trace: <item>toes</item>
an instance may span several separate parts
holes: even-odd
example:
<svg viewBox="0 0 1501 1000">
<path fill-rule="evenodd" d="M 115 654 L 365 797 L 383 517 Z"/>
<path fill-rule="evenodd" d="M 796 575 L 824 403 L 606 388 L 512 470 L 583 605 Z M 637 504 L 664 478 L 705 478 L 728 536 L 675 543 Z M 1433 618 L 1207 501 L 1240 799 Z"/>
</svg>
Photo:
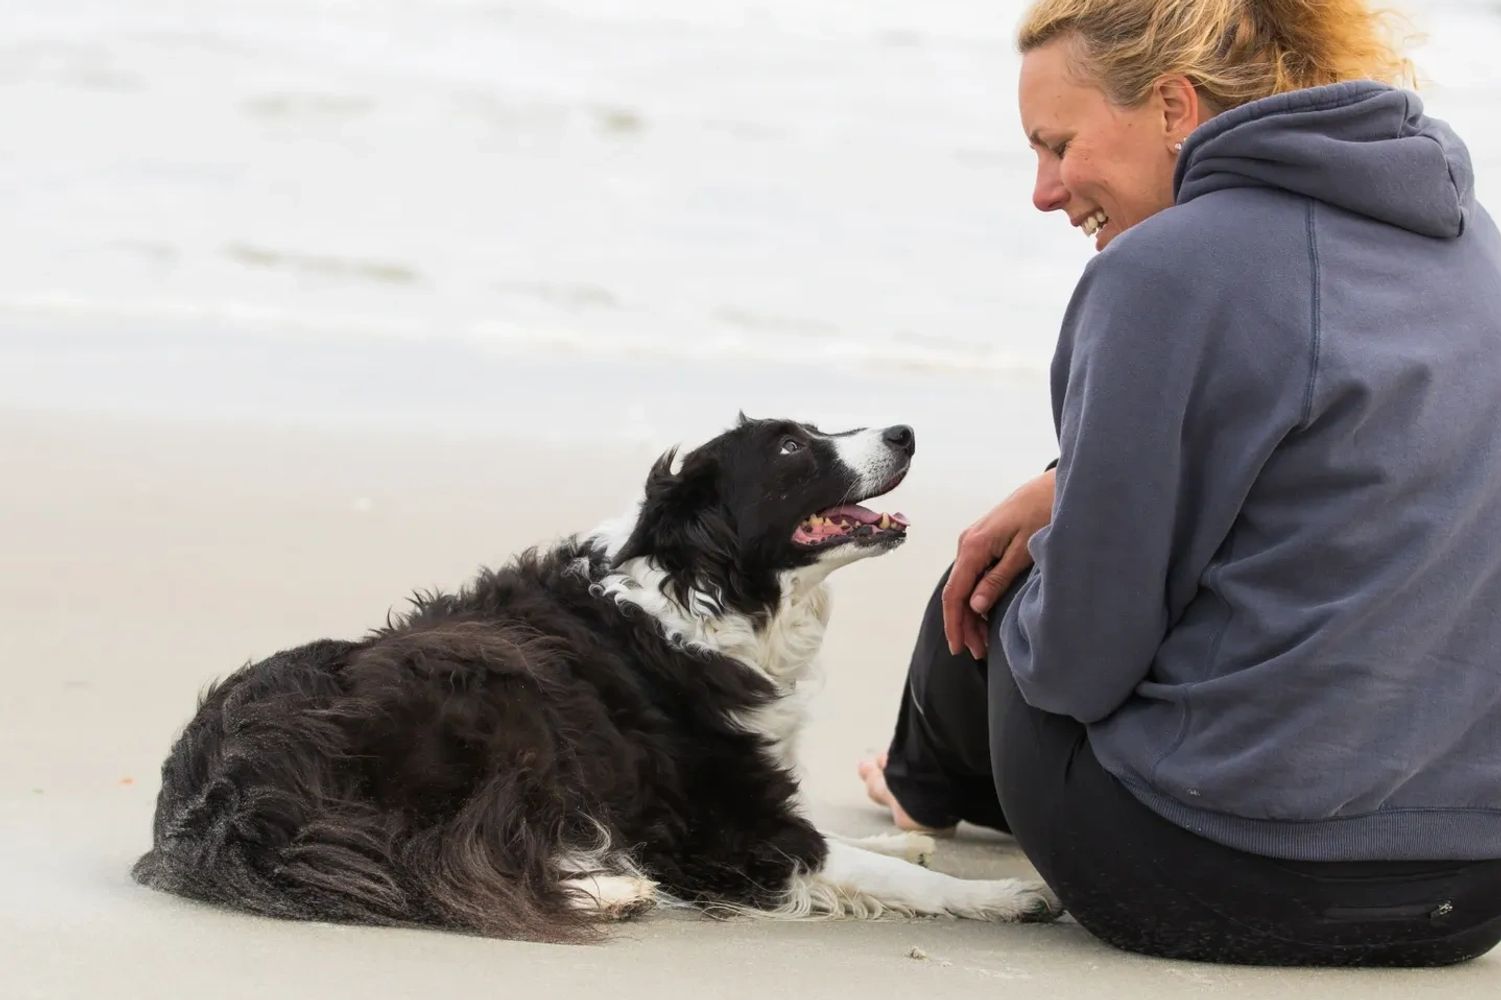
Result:
<svg viewBox="0 0 1501 1000">
<path fill-rule="evenodd" d="M 868 797 L 874 802 L 883 806 L 890 806 L 894 803 L 882 773 L 878 770 L 873 769 L 866 775 L 864 780 Z"/>
<path fill-rule="evenodd" d="M 857 772 L 862 779 L 868 779 L 874 774 L 879 774 L 884 771 L 888 763 L 889 756 L 887 752 L 883 752 L 873 757 L 863 758 L 857 762 Z"/>
<path fill-rule="evenodd" d="M 1021 922 L 1050 922 L 1058 918 L 1064 911 L 1061 901 L 1045 883 L 1037 882 L 1029 886 L 1033 897 L 1019 915 L 1017 919 Z"/>
<path fill-rule="evenodd" d="M 994 922 L 1043 922 L 1053 920 L 1063 911 L 1057 898 L 1045 884 L 1038 880 L 1005 879 L 1001 880 L 964 883 L 968 895 L 957 905 L 951 905 L 950 912 L 957 916 Z"/>
<path fill-rule="evenodd" d="M 926 867 L 937 849 L 934 839 L 926 834 L 913 832 L 875 834 L 857 838 L 835 838 L 870 852 L 887 856 L 900 858 L 910 863 Z"/>
<path fill-rule="evenodd" d="M 908 861 L 926 868 L 930 863 L 937 850 L 937 843 L 932 836 L 914 832 L 906 834 L 906 852 L 905 856 Z"/>
<path fill-rule="evenodd" d="M 619 921 L 629 920 L 643 915 L 653 909 L 657 904 L 654 895 L 635 898 L 614 903 L 607 907 L 604 912 L 605 919 Z"/>
<path fill-rule="evenodd" d="M 600 919 L 608 921 L 629 919 L 640 915 L 656 905 L 657 884 L 649 879 L 633 876 L 599 874 L 566 880 L 560 886 L 568 893 L 570 906 L 582 910 L 592 911 Z"/>
</svg>

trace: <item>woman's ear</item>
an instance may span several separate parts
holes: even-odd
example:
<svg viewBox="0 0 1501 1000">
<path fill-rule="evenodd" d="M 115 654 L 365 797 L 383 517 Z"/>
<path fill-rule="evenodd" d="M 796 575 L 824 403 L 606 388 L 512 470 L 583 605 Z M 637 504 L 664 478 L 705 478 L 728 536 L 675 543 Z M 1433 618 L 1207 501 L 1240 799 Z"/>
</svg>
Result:
<svg viewBox="0 0 1501 1000">
<path fill-rule="evenodd" d="M 1176 151 L 1195 128 L 1209 117 L 1205 103 L 1187 76 L 1175 75 L 1159 78 L 1154 85 L 1153 98 L 1160 108 L 1161 113 L 1164 145 L 1169 149 Z"/>
</svg>

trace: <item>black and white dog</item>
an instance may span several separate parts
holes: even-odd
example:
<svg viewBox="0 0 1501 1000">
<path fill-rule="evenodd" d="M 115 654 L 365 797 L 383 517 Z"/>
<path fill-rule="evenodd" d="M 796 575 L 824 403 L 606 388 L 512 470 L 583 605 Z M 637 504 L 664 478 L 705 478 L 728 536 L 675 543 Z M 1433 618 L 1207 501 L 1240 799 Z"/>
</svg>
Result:
<svg viewBox="0 0 1501 1000">
<path fill-rule="evenodd" d="M 858 506 L 901 482 L 915 449 L 913 431 L 903 426 L 826 435 L 808 424 L 742 418 L 739 425 L 676 461 L 671 452 L 652 467 L 641 506 L 624 520 L 481 575 L 460 593 L 421 596 L 410 612 L 359 642 L 321 640 L 248 665 L 208 691 L 164 765 L 151 850 L 134 867 L 134 878 L 152 887 L 277 917 L 383 924 L 430 924 L 496 936 L 551 940 L 585 940 L 599 921 L 630 915 L 665 897 L 719 910 L 782 916 L 907 914 L 1008 920 L 1052 917 L 1057 902 L 1040 882 L 960 880 L 910 863 L 933 848 L 929 838 L 905 834 L 856 842 L 822 836 L 800 810 L 792 753 L 830 606 L 824 578 L 837 567 L 888 551 L 902 543 L 908 522 Z"/>
</svg>

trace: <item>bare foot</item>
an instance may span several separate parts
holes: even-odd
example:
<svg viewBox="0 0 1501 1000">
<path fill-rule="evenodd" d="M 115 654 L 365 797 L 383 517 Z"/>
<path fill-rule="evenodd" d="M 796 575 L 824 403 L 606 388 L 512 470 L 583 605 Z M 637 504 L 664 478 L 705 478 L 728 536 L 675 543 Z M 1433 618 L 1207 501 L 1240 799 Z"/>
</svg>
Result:
<svg viewBox="0 0 1501 1000">
<path fill-rule="evenodd" d="M 857 765 L 858 772 L 865 785 L 868 795 L 873 802 L 889 809 L 894 823 L 899 829 L 920 832 L 935 836 L 951 836 L 954 832 L 955 827 L 939 828 L 930 828 L 914 820 L 895 798 L 888 788 L 884 775 L 884 770 L 888 761 L 888 755 L 884 752 L 875 757 L 862 760 Z"/>
</svg>

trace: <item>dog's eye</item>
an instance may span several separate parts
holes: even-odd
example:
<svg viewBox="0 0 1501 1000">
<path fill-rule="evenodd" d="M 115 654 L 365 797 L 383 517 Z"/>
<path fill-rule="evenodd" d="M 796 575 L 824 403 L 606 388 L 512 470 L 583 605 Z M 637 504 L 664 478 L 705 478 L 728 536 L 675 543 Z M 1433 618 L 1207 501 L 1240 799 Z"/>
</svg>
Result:
<svg viewBox="0 0 1501 1000">
<path fill-rule="evenodd" d="M 780 447 L 780 453 L 784 455 L 792 454 L 801 450 L 803 446 L 798 440 L 789 437 L 783 440 Z"/>
</svg>

